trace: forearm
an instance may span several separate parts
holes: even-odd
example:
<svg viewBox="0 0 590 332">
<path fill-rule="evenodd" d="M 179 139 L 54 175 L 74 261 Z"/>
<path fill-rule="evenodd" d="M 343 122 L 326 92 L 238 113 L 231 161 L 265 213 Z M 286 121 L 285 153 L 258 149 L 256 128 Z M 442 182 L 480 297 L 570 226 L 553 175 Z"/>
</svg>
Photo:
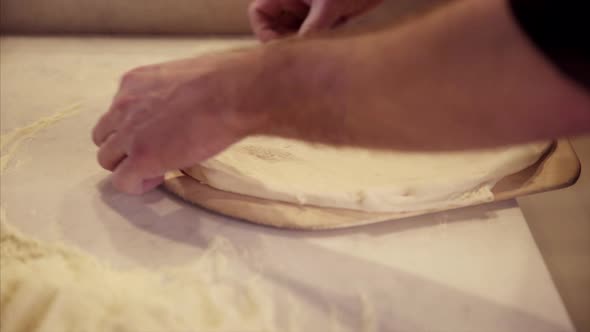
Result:
<svg viewBox="0 0 590 332">
<path fill-rule="evenodd" d="M 273 78 L 267 120 L 260 132 L 328 143 L 402 149 L 451 149 L 474 148 L 516 143 L 575 134 L 590 130 L 590 99 L 585 91 L 560 73 L 533 47 L 514 22 L 507 7 L 501 0 L 488 1 L 457 1 L 435 12 L 396 28 L 369 35 L 329 40 L 316 40 L 279 44 L 269 47 L 267 57 L 280 68 L 271 71 Z"/>
</svg>

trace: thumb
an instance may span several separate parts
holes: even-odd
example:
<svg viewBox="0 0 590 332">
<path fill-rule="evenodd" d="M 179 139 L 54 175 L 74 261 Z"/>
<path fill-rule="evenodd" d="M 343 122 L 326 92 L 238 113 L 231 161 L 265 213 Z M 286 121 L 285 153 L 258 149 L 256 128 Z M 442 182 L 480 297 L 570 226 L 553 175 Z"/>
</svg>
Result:
<svg viewBox="0 0 590 332">
<path fill-rule="evenodd" d="M 303 23 L 300 28 L 298 34 L 301 36 L 305 36 L 311 33 L 331 28 L 335 24 L 339 17 L 338 13 L 332 5 L 331 9 L 329 5 L 328 6 L 329 1 L 317 1 L 313 2 L 308 15 Z"/>
</svg>

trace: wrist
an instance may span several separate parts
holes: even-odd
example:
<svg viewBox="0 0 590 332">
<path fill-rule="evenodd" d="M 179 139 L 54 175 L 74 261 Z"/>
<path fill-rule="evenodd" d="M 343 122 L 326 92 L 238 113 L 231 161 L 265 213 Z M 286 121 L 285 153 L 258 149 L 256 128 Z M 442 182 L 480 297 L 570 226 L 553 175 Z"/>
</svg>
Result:
<svg viewBox="0 0 590 332">
<path fill-rule="evenodd" d="M 264 120 L 256 130 L 256 134 L 266 134 L 299 138 L 305 136 L 300 132 L 310 126 L 310 122 L 317 122 L 321 113 L 323 118 L 337 108 L 336 102 L 342 95 L 348 80 L 341 77 L 347 73 L 347 69 L 344 63 L 345 57 L 351 58 L 344 52 L 339 52 L 339 47 L 342 43 L 335 40 L 298 40 L 294 39 L 268 44 L 260 49 L 263 68 L 259 77 L 259 84 L 260 88 L 257 92 L 261 100 L 259 108 Z"/>
<path fill-rule="evenodd" d="M 230 63 L 226 64 L 219 69 L 224 73 L 221 88 L 228 104 L 226 118 L 228 118 L 234 132 L 238 132 L 242 136 L 258 134 L 270 134 L 271 128 L 275 127 L 275 117 L 279 114 L 285 115 L 299 98 L 298 93 L 302 92 L 296 87 L 300 86 L 298 76 L 293 67 L 299 67 L 296 63 L 296 56 L 291 48 L 275 43 L 258 47 L 244 51 Z M 280 44 L 288 44 L 284 42 Z"/>
<path fill-rule="evenodd" d="M 247 50 L 224 53 L 229 59 L 220 64 L 215 76 L 219 78 L 217 82 L 218 97 L 224 104 L 222 118 L 232 133 L 238 136 L 239 138 L 254 134 L 266 123 L 268 108 L 265 102 L 265 96 L 268 92 L 269 79 L 267 79 L 270 68 L 264 61 L 263 53 L 259 47 Z"/>
</svg>

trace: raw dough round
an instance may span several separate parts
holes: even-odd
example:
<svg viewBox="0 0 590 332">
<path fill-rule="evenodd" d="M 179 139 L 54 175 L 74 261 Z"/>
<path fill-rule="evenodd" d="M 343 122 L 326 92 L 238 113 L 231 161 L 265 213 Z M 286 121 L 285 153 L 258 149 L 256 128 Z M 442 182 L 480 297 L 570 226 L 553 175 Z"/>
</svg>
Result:
<svg viewBox="0 0 590 332">
<path fill-rule="evenodd" d="M 218 155 L 195 167 L 185 170 L 187 174 L 214 188 L 229 192 L 265 199 L 314 206 L 357 210 L 369 212 L 404 212 L 436 209 L 442 206 L 458 206 L 475 204 L 493 200 L 491 189 L 497 181 L 508 175 L 515 173 L 535 163 L 551 143 L 539 143 L 503 148 L 473 151 L 418 153 L 394 151 L 381 151 L 356 148 L 340 148 L 275 137 L 255 136 L 244 139 Z"/>
</svg>

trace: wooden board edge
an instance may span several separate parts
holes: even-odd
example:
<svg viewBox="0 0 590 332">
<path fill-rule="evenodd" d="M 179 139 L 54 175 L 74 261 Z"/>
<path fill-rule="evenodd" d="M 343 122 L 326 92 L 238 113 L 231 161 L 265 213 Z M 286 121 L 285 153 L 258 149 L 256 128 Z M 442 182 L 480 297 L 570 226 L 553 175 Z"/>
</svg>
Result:
<svg viewBox="0 0 590 332">
<path fill-rule="evenodd" d="M 573 185 L 579 178 L 581 171 L 581 163 L 570 142 L 566 139 L 559 139 L 551 148 L 540 161 L 525 170 L 509 176 L 497 183 L 492 190 L 494 194 L 494 201 L 500 201 L 541 192 L 564 188 Z"/>
<path fill-rule="evenodd" d="M 289 203 L 268 200 L 222 191 L 196 181 L 188 175 L 176 171 L 167 173 L 163 186 L 168 191 L 188 202 L 196 205 L 208 211 L 261 225 L 294 230 L 319 230 L 343 228 L 368 224 L 418 215 L 424 212 L 419 212 L 399 214 L 391 214 L 367 213 L 360 211 L 310 206 L 301 206 Z"/>
</svg>

